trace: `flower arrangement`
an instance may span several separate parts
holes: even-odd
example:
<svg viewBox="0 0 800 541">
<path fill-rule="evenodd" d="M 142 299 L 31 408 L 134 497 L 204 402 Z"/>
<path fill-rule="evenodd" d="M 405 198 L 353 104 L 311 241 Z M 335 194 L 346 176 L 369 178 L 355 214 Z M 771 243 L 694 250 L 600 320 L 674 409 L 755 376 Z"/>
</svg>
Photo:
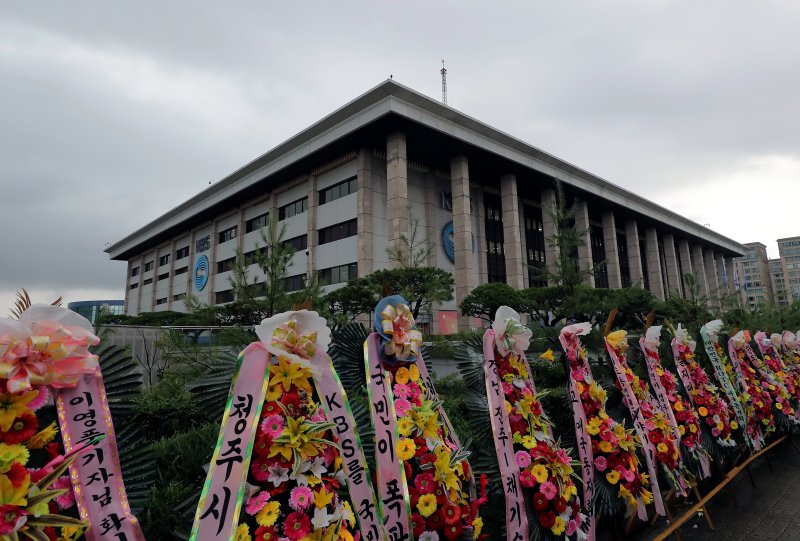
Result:
<svg viewBox="0 0 800 541">
<path fill-rule="evenodd" d="M 740 330 L 735 336 L 729 339 L 730 360 L 739 376 L 739 380 L 742 402 L 747 405 L 748 415 L 748 434 L 755 434 L 757 427 L 764 436 L 776 430 L 776 418 L 773 412 L 773 399 L 769 391 L 770 383 L 766 381 L 762 381 L 754 367 L 747 360 L 745 350 L 746 343 L 749 339 L 749 333 Z M 783 405 L 775 407 L 775 413 L 779 412 Z M 722 361 L 727 357 L 721 356 Z"/>
<path fill-rule="evenodd" d="M 467 458 L 469 454 L 459 443 L 441 407 L 442 403 L 435 392 L 420 353 L 421 337 L 415 326 L 413 317 L 404 299 L 396 296 L 383 299 L 376 309 L 375 326 L 382 340 L 382 361 L 396 420 L 395 452 L 399 458 L 406 483 L 411 511 L 410 520 L 414 538 L 421 540 L 459 540 L 471 529 L 475 538 L 480 538 L 483 522 L 478 513 L 479 508 L 486 500 L 485 488 L 488 481 L 484 476 L 481 481 L 481 498 L 470 496 L 473 479 Z"/>
<path fill-rule="evenodd" d="M 785 330 L 781 337 L 780 351 L 784 362 L 788 369 L 796 374 L 800 368 L 800 346 L 798 343 L 797 335 L 791 331 Z"/>
<path fill-rule="evenodd" d="M 519 323 L 519 314 L 505 306 L 498 310 L 492 328 L 494 338 L 492 352 L 499 379 L 512 437 L 513 449 L 518 478 L 523 490 L 526 504 L 531 506 L 540 531 L 556 537 L 581 538 L 585 536 L 582 529 L 586 517 L 582 514 L 576 485 L 573 479 L 574 469 L 570 456 L 553 437 L 551 425 L 543 410 L 523 352 L 528 348 L 531 331 Z"/>
<path fill-rule="evenodd" d="M 318 349 L 327 347 L 331 335 L 324 322 L 312 311 L 287 312 L 263 321 L 256 330 L 268 352 L 273 355 L 269 369 L 270 379 L 257 427 L 247 482 L 250 489 L 236 532 L 236 541 L 289 539 L 293 541 L 330 540 L 353 541 L 355 533 L 356 520 L 351 504 L 346 495 L 347 478 L 343 470 L 341 453 L 332 431 L 335 425 L 328 421 L 313 381 L 311 359 Z"/>
<path fill-rule="evenodd" d="M 630 411 L 635 423 L 639 414 L 644 425 L 640 427 L 643 443 L 651 446 L 655 451 L 655 456 L 672 488 L 679 494 L 684 494 L 688 485 L 684 467 L 681 460 L 678 440 L 673 432 L 667 414 L 663 412 L 649 390 L 649 386 L 646 381 L 634 374 L 627 361 L 627 331 L 619 330 L 606 335 L 606 342 L 617 372 L 617 385 L 623 392 L 624 400 Z M 627 388 L 633 392 L 635 403 L 626 392 Z"/>
<path fill-rule="evenodd" d="M 706 477 L 710 475 L 708 453 L 702 445 L 702 433 L 699 416 L 691 402 L 678 393 L 676 377 L 670 372 L 665 370 L 661 362 L 659 351 L 661 326 L 652 326 L 647 329 L 645 337 L 640 338 L 640 345 L 644 355 L 651 381 L 662 409 L 667 413 L 681 449 L 690 462 L 696 464 L 701 477 Z"/>
<path fill-rule="evenodd" d="M 638 507 L 642 516 L 645 505 L 653 502 L 653 494 L 648 489 L 650 482 L 648 475 L 640 471 L 640 463 L 635 451 L 640 444 L 633 430 L 627 429 L 608 415 L 605 408 L 606 392 L 593 378 L 588 363 L 588 357 L 585 349 L 580 342 L 579 336 L 589 333 L 590 326 L 587 322 L 564 327 L 561 332 L 560 339 L 567 356 L 571 386 L 581 409 L 576 411 L 576 419 L 585 416 L 585 431 L 588 436 L 590 452 L 581 457 L 584 476 L 584 487 L 595 478 L 597 487 L 615 494 L 630 507 Z M 585 437 L 578 429 L 576 420 L 576 429 L 580 454 L 583 450 L 580 444 Z M 587 472 L 587 466 L 594 470 Z"/>
<path fill-rule="evenodd" d="M 696 346 L 695 341 L 690 338 L 688 332 L 679 324 L 672 342 L 672 347 L 678 373 L 687 392 L 690 400 L 695 407 L 701 427 L 709 432 L 709 441 L 714 441 L 723 448 L 732 448 L 737 446 L 734 437 L 735 431 L 740 428 L 733 411 L 718 387 L 714 385 L 708 375 L 698 362 L 694 353 Z"/>
<path fill-rule="evenodd" d="M 790 403 L 797 404 L 797 400 L 800 399 L 800 383 L 798 383 L 797 374 L 787 368 L 778 352 L 783 338 L 777 333 L 768 336 L 762 331 L 758 331 L 754 337 L 766 367 L 766 371 L 774 377 L 777 384 L 781 387 L 782 395 L 786 395 Z"/>
</svg>

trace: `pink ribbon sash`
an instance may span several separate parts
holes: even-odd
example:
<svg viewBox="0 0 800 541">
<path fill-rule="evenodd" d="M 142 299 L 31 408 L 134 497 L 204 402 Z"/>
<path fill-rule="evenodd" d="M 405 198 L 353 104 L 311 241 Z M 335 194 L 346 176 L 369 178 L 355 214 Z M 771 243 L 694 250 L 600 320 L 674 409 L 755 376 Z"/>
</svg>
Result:
<svg viewBox="0 0 800 541">
<path fill-rule="evenodd" d="M 741 403 L 733 390 L 730 380 L 727 380 L 735 398 L 731 399 L 743 413 L 745 422 L 741 425 L 746 438 L 753 450 L 758 451 L 761 449 L 764 443 L 764 434 L 760 423 L 756 420 L 754 423 L 756 435 L 752 436 L 748 432 L 749 422 L 748 416 L 744 415 L 744 410 Z M 731 337 L 728 343 L 729 360 L 736 375 L 738 385 L 742 393 L 749 394 L 748 386 L 740 367 L 739 362 L 738 353 Z M 714 348 L 714 359 L 718 358 Z M 723 369 L 723 377 L 727 377 Z"/>
<path fill-rule="evenodd" d="M 228 541 L 234 538 L 243 501 L 254 439 L 269 382 L 269 368 L 270 356 L 261 342 L 253 342 L 240 354 L 223 417 L 218 439 L 197 509 L 190 541 Z"/>
<path fill-rule="evenodd" d="M 145 541 L 138 521 L 131 512 L 126 495 L 119 459 L 114 429 L 101 374 L 99 368 L 92 374 L 83 374 L 75 387 L 54 390 L 59 423 L 66 453 L 76 447 L 87 444 L 103 433 L 106 437 L 94 446 L 90 452 L 81 454 L 70 467 L 70 473 L 81 519 L 90 525 L 85 534 L 87 541 L 99 541 L 105 539 L 121 539 Z"/>
<path fill-rule="evenodd" d="M 348 478 L 348 488 L 363 539 L 370 541 L 378 541 L 386 537 L 383 528 L 381 506 L 376 506 L 370 474 L 359 436 L 356 430 L 356 423 L 345 392 L 329 356 L 322 351 L 318 351 L 311 360 L 316 369 L 315 385 L 328 421 L 335 424 L 336 439 L 340 449 L 343 469 Z"/>
<path fill-rule="evenodd" d="M 623 393 L 623 401 L 631 413 L 635 430 L 642 445 L 651 481 L 655 510 L 659 515 L 666 516 L 657 477 L 656 455 L 655 448 L 650 440 L 643 415 L 640 408 L 639 402 L 628 381 L 619 359 L 613 347 L 606 341 L 606 348 L 611 358 L 614 371 Z"/>
<path fill-rule="evenodd" d="M 494 330 L 490 329 L 485 332 L 483 339 L 484 367 L 486 378 L 487 397 L 489 402 L 490 418 L 505 498 L 506 514 L 506 530 L 510 540 L 513 532 L 519 535 L 519 539 L 528 539 L 528 525 L 524 499 L 519 481 L 519 468 L 516 463 L 512 441 L 512 434 L 505 405 L 505 397 L 499 379 L 495 354 L 495 335 Z"/>
<path fill-rule="evenodd" d="M 400 462 L 396 449 L 398 438 L 393 397 L 390 391 L 388 377 L 380 357 L 381 337 L 376 333 L 371 333 L 365 342 L 364 348 L 368 391 L 373 427 L 375 431 L 375 447 L 377 474 L 378 497 L 382 507 L 385 529 L 391 539 L 408 539 L 412 535 L 410 501 L 404 467 Z"/>
</svg>

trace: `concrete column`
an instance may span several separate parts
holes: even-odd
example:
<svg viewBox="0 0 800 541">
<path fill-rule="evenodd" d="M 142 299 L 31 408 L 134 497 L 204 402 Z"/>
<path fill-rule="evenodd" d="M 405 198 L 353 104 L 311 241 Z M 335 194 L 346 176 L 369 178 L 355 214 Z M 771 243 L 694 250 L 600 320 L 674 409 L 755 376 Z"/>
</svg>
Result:
<svg viewBox="0 0 800 541">
<path fill-rule="evenodd" d="M 666 292 L 667 296 L 673 291 L 679 296 L 683 296 L 682 292 L 680 270 L 678 262 L 678 257 L 673 234 L 664 234 L 663 238 L 665 257 L 665 261 L 669 286 Z"/>
<path fill-rule="evenodd" d="M 632 286 L 639 287 L 644 287 L 643 269 L 639 245 L 639 239 L 638 226 L 636 220 L 628 220 L 625 225 L 628 256 L 631 281 Z"/>
<path fill-rule="evenodd" d="M 209 255 L 209 267 L 208 272 L 209 276 L 206 288 L 204 289 L 204 293 L 208 295 L 208 305 L 212 306 L 216 304 L 216 283 L 217 269 L 216 265 L 218 260 L 217 256 L 218 240 L 218 224 L 217 220 L 214 220 L 211 236 L 211 247 Z"/>
<path fill-rule="evenodd" d="M 718 294 L 719 282 L 716 263 L 713 250 L 708 248 L 703 250 L 704 255 L 705 271 L 707 275 L 709 293 Z"/>
<path fill-rule="evenodd" d="M 371 152 L 365 148 L 360 148 L 357 158 L 357 259 L 359 276 L 365 276 L 373 272 L 373 261 L 374 257 L 373 242 L 373 229 L 374 225 L 373 208 L 373 162 Z"/>
<path fill-rule="evenodd" d="M 523 289 L 530 287 L 529 278 L 528 265 L 527 244 L 525 224 L 524 207 L 521 203 L 518 206 L 518 220 L 521 225 L 520 234 L 520 245 L 522 257 L 523 279 Z"/>
<path fill-rule="evenodd" d="M 515 289 L 524 289 L 525 260 L 523 256 L 521 241 L 522 233 L 520 221 L 520 207 L 517 189 L 516 175 L 504 175 L 500 180 L 505 259 L 506 263 L 506 282 Z"/>
<path fill-rule="evenodd" d="M 125 292 L 123 313 L 128 314 L 129 309 L 130 305 L 130 284 L 131 272 L 134 265 L 134 260 L 132 259 L 127 262 L 127 268 L 125 278 Z"/>
<path fill-rule="evenodd" d="M 425 181 L 424 199 L 425 201 L 425 220 L 426 228 L 425 230 L 426 240 L 431 248 L 427 263 L 430 267 L 438 267 L 438 261 L 439 247 L 441 244 L 441 232 L 438 226 L 437 219 L 437 192 L 435 179 L 433 173 L 427 173 Z"/>
<path fill-rule="evenodd" d="M 543 231 L 545 239 L 545 260 L 548 274 L 558 274 L 558 259 L 559 261 L 558 247 L 552 245 L 556 234 L 556 226 L 554 216 L 556 209 L 556 195 L 554 189 L 546 189 L 541 191 L 541 201 L 543 225 Z M 548 280 L 548 285 L 552 286 L 555 285 L 552 280 Z"/>
<path fill-rule="evenodd" d="M 708 295 L 709 291 L 709 285 L 703 255 L 703 250 L 701 245 L 692 245 L 692 263 L 693 273 L 699 285 L 699 294 L 703 296 Z"/>
<path fill-rule="evenodd" d="M 475 286 L 475 276 L 473 267 L 471 210 L 468 159 L 462 155 L 451 159 L 451 178 L 452 206 L 455 252 L 455 299 L 457 306 Z M 470 318 L 462 316 L 459 312 L 459 330 L 468 331 L 471 326 Z"/>
<path fill-rule="evenodd" d="M 488 251 L 486 237 L 486 209 L 485 211 L 483 192 L 479 187 L 475 192 L 475 200 L 471 202 L 471 206 L 477 217 L 477 230 L 475 233 L 476 243 L 476 247 L 478 254 L 478 284 L 488 283 L 488 270 L 487 257 Z"/>
<path fill-rule="evenodd" d="M 727 281 L 727 290 L 730 294 L 736 290 L 736 285 L 734 281 L 734 263 L 732 258 L 728 257 L 723 259 L 726 273 Z"/>
<path fill-rule="evenodd" d="M 650 291 L 658 298 L 662 300 L 665 299 L 665 286 L 661 271 L 661 263 L 658 242 L 657 230 L 654 227 L 646 228 L 645 234 L 646 238 L 646 253 L 649 278 Z"/>
<path fill-rule="evenodd" d="M 605 256 L 605 262 L 608 276 L 609 288 L 622 288 L 622 283 L 617 240 L 615 216 L 613 211 L 605 211 L 602 215 L 602 223 L 604 240 Z"/>
<path fill-rule="evenodd" d="M 577 200 L 575 206 L 576 210 L 575 215 L 575 228 L 580 234 L 582 244 L 578 246 L 578 267 L 581 272 L 585 272 L 592 268 L 593 264 L 591 242 L 590 228 L 587 203 L 583 200 Z M 595 282 L 593 273 L 587 273 L 584 278 L 584 284 L 595 288 Z"/>
<path fill-rule="evenodd" d="M 409 221 L 407 175 L 407 159 L 405 134 L 400 133 L 393 133 L 388 137 L 387 145 L 387 242 L 389 249 L 397 249 L 403 247 L 400 239 L 402 235 L 409 235 Z M 389 268 L 395 268 L 400 264 L 395 261 L 389 261 Z"/>
<path fill-rule="evenodd" d="M 678 244 L 678 253 L 682 267 L 683 275 L 680 276 L 682 289 L 682 294 L 685 298 L 687 295 L 684 275 L 689 274 L 694 274 L 690 246 L 686 239 L 681 239 Z"/>
<path fill-rule="evenodd" d="M 317 216 L 319 204 L 319 193 L 317 189 L 317 175 L 310 175 L 308 178 L 308 205 L 307 228 L 307 264 L 306 273 L 310 275 L 316 268 L 316 248 L 318 244 L 317 221 Z M 362 272 L 359 265 L 358 272 Z M 357 230 L 358 228 L 358 219 L 357 221 Z"/>
</svg>

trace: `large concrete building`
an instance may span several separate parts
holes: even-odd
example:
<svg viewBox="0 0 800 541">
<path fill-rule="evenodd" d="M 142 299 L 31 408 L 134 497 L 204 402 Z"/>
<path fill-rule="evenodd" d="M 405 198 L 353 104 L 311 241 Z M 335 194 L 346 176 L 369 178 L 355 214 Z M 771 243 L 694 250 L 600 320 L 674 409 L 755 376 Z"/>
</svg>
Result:
<svg viewBox="0 0 800 541">
<path fill-rule="evenodd" d="M 736 272 L 739 283 L 737 284 L 742 294 L 743 300 L 750 309 L 754 310 L 759 306 L 773 302 L 773 291 L 771 275 L 772 265 L 768 258 L 766 245 L 758 242 L 744 244 L 747 250 L 744 256 L 735 260 Z"/>
<path fill-rule="evenodd" d="M 619 288 L 638 283 L 662 298 L 671 293 L 685 295 L 684 274 L 696 274 L 703 293 L 722 288 L 733 289 L 733 258 L 744 254 L 745 246 L 391 80 L 387 80 L 107 249 L 112 259 L 126 261 L 126 313 L 182 308 L 187 293 L 211 304 L 231 302 L 230 270 L 236 249 L 251 254 L 269 214 L 275 214 L 286 227 L 288 240 L 297 250 L 290 267 L 287 288 L 298 289 L 306 272 L 316 272 L 329 288 L 390 265 L 387 248 L 398 246 L 414 219 L 434 246 L 428 264 L 452 271 L 456 282 L 455 299 L 420 318 L 427 331 L 446 333 L 473 323 L 457 314 L 457 304 L 478 284 L 500 281 L 517 288 L 543 285 L 538 270 L 553 267 L 556 251 L 547 240 L 555 233 L 551 210 L 556 202 L 556 181 L 560 181 L 568 201 L 576 205 L 575 227 L 586 234 L 576 257 L 583 269 L 605 260 L 599 271 L 585 279 L 590 286 Z M 257 267 L 250 270 L 259 279 Z"/>
</svg>

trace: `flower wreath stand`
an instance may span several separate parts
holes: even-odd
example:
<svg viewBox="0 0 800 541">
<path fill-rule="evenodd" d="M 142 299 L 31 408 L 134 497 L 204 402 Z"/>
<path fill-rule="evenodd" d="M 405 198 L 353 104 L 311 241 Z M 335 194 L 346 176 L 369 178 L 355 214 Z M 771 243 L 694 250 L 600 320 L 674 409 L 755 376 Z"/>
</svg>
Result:
<svg viewBox="0 0 800 541">
<path fill-rule="evenodd" d="M 648 489 L 651 482 L 647 474 L 641 472 L 639 460 L 635 452 L 640 443 L 633 431 L 627 429 L 608 415 L 605 407 L 606 393 L 593 378 L 586 351 L 579 338 L 592 330 L 590 323 L 580 323 L 563 327 L 558 338 L 566 355 L 568 374 L 568 395 L 572 404 L 583 485 L 583 501 L 589 520 L 589 540 L 595 539 L 595 520 L 601 512 L 610 515 L 615 514 L 623 501 L 630 513 L 635 510 L 641 520 L 646 520 L 647 515 L 645 506 L 653 501 L 653 494 Z"/>
<path fill-rule="evenodd" d="M 780 352 L 783 360 L 788 369 L 800 377 L 800 343 L 798 343 L 797 335 L 791 331 L 787 330 L 781 334 L 781 348 Z"/>
<path fill-rule="evenodd" d="M 26 539 L 41 541 L 56 538 L 59 529 L 61 538 L 80 539 L 82 534 L 89 541 L 108 539 L 143 541 L 141 529 L 128 504 L 119 461 L 114 430 L 97 356 L 90 353 L 88 348 L 99 343 L 88 320 L 65 308 L 47 305 L 32 305 L 21 314 L 18 320 L 0 320 L 0 418 L 0 538 L 9 540 Z M 37 432 L 40 418 L 34 413 L 47 403 L 51 394 L 54 400 L 65 454 L 59 455 L 55 423 Z M 30 462 L 41 449 L 46 449 L 50 460 L 40 468 L 33 468 Z M 76 504 L 80 520 L 57 514 L 60 509 L 67 509 Z M 69 468 L 69 477 L 60 477 Z"/>
<path fill-rule="evenodd" d="M 525 354 L 532 332 L 520 322 L 518 313 L 505 305 L 497 310 L 492 327 L 486 331 L 483 338 L 483 360 L 490 417 L 505 498 L 507 539 L 517 541 L 536 539 L 585 539 L 588 522 L 581 512 L 578 490 L 573 479 L 573 463 L 569 455 L 553 437 L 552 429 L 541 405 Z M 528 523 L 527 516 L 535 517 L 535 521 Z"/>
<path fill-rule="evenodd" d="M 774 379 L 793 407 L 796 417 L 798 409 L 797 406 L 800 398 L 800 387 L 796 374 L 788 369 L 784 363 L 779 351 L 782 339 L 781 335 L 776 333 L 768 337 L 764 331 L 759 331 L 754 335 L 754 340 L 759 350 L 763 363 L 759 363 L 760 369 L 770 374 Z"/>
<path fill-rule="evenodd" d="M 374 541 L 385 539 L 379 507 L 375 501 L 370 476 L 349 404 L 327 352 L 331 334 L 325 321 L 315 312 L 300 310 L 280 314 L 264 320 L 255 329 L 260 341 L 250 344 L 239 356 L 222 422 L 219 436 L 198 506 L 190 539 L 195 540 L 329 540 L 351 541 L 356 538 Z"/>
<path fill-rule="evenodd" d="M 405 300 L 397 295 L 383 298 L 375 309 L 374 330 L 365 341 L 365 366 L 372 424 L 375 430 L 375 445 L 378 497 L 382 503 L 384 522 L 389 539 L 416 539 L 421 541 L 470 539 L 479 538 L 483 523 L 478 513 L 479 506 L 487 500 L 485 494 L 477 499 L 474 479 L 467 458 L 469 454 L 461 445 L 447 417 L 421 354 L 422 337 Z"/>
</svg>

